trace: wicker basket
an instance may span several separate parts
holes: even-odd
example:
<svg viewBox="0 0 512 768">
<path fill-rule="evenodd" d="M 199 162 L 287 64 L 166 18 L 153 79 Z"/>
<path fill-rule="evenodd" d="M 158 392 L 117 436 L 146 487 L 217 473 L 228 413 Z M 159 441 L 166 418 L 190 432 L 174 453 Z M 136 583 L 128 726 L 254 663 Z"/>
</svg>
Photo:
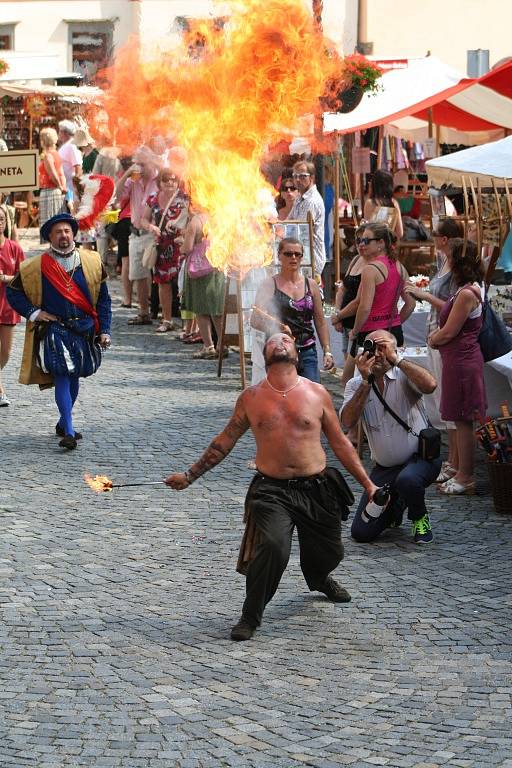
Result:
<svg viewBox="0 0 512 768">
<path fill-rule="evenodd" d="M 492 493 L 496 512 L 500 514 L 512 514 L 512 463 L 500 463 L 488 461 L 487 465 Z"/>
</svg>

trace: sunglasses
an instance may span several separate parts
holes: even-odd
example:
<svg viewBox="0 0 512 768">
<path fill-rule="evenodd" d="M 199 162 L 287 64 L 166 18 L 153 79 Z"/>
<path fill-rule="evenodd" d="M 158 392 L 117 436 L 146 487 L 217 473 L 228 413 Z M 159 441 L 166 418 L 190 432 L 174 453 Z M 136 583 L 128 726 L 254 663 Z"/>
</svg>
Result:
<svg viewBox="0 0 512 768">
<path fill-rule="evenodd" d="M 309 173 L 293 173 L 292 175 L 294 179 L 305 179 L 312 175 Z"/>
<path fill-rule="evenodd" d="M 373 238 L 367 237 L 363 237 L 361 238 L 356 238 L 355 241 L 357 245 L 363 245 L 367 246 L 370 242 L 379 240 L 382 238 L 378 238 L 374 237 Z"/>
<path fill-rule="evenodd" d="M 283 192 L 288 192 L 295 191 L 298 189 L 294 186 L 285 186 L 287 187 L 282 187 L 281 190 Z"/>
<path fill-rule="evenodd" d="M 295 257 L 300 258 L 304 257 L 302 252 L 292 251 L 281 251 L 281 255 L 288 257 Z"/>
</svg>

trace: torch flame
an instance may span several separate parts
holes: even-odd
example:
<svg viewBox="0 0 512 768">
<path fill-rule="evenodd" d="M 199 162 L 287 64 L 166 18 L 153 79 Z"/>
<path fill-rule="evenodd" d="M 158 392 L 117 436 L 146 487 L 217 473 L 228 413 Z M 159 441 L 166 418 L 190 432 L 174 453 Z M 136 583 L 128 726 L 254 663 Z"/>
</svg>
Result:
<svg viewBox="0 0 512 768">
<path fill-rule="evenodd" d="M 269 263 L 272 255 L 268 203 L 276 192 L 261 174 L 261 163 L 267 148 L 292 134 L 299 117 L 320 111 L 319 99 L 329 78 L 340 72 L 340 58 L 315 25 L 312 15 L 303 0 L 228 0 L 229 16 L 223 26 L 211 19 L 193 23 L 178 49 L 160 50 L 159 54 L 142 61 L 139 43 L 133 40 L 119 53 L 109 76 L 111 84 L 104 105 L 117 144 L 132 148 L 156 135 L 171 136 L 187 153 L 187 176 L 193 202 L 208 213 L 209 259 L 213 266 L 226 271 L 229 267 L 244 274 L 250 268 Z"/>
<path fill-rule="evenodd" d="M 109 477 L 96 475 L 94 478 L 88 474 L 84 474 L 84 479 L 91 489 L 99 493 L 105 492 L 112 491 L 112 481 Z"/>
</svg>

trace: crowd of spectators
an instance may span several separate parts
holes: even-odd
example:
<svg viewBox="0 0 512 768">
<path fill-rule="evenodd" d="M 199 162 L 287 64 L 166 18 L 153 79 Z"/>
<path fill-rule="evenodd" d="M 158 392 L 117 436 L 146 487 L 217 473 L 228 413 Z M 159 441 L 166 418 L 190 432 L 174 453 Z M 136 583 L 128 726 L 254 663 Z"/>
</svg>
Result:
<svg viewBox="0 0 512 768">
<path fill-rule="evenodd" d="M 355 230 L 354 254 L 336 294 L 332 322 L 335 331 L 343 334 L 346 354 L 340 389 L 347 389 L 341 420 L 355 445 L 358 423 L 365 430 L 377 464 L 374 481 L 394 484 L 393 502 L 383 525 L 395 525 L 407 506 L 418 544 L 428 542 L 433 536 L 423 500 L 425 487 L 437 479 L 442 494 L 474 493 L 474 416 L 484 417 L 486 408 L 482 358 L 477 339 L 482 322 L 483 266 L 475 245 L 462 243 L 460 224 L 450 217 L 439 221 L 432 234 L 436 248 L 436 272 L 426 293 L 415 287 L 397 256 L 397 241 L 404 236 L 404 228 L 390 173 L 378 170 L 374 175 L 362 222 Z M 98 147 L 87 129 L 64 119 L 58 127 L 41 130 L 39 224 L 61 211 L 76 212 L 80 204 L 80 179 L 87 173 L 107 174 L 114 179 L 117 220 L 106 227 L 100 224 L 85 242 L 106 255 L 108 242 L 117 244 L 117 269 L 122 285 L 122 309 L 130 309 L 138 303 L 136 314 L 126 320 L 131 326 L 153 326 L 158 334 L 177 331 L 183 344 L 201 344 L 192 357 L 207 360 L 229 353 L 220 347 L 221 323 L 225 294 L 225 275 L 206 262 L 208 212 L 197 208 L 186 185 L 182 167 L 164 139 L 156 136 L 148 146 L 141 146 L 129 157 L 123 157 L 112 147 Z M 315 180 L 315 164 L 301 158 L 290 167 L 283 168 L 276 183 L 276 222 L 312 221 L 312 263 L 309 275 L 303 270 L 304 242 L 285 233 L 278 246 L 276 273 L 262 281 L 254 303 L 264 311 L 252 316 L 252 326 L 267 335 L 278 328 L 293 335 L 299 355 L 299 374 L 319 382 L 319 370 L 334 367 L 323 308 L 322 276 L 332 255 L 326 235 L 326 209 Z M 417 463 L 411 440 L 380 406 L 372 390 L 376 380 L 381 393 L 388 394 L 405 420 L 410 417 L 418 429 L 429 424 L 448 430 L 449 453 L 445 462 L 430 462 L 428 467 Z M 2 284 L 16 269 L 16 262 L 24 256 L 13 245 L 17 236 L 7 209 L 0 209 L 0 334 L 0 367 L 7 363 L 16 318 L 2 305 Z M 404 341 L 402 326 L 421 299 L 432 304 L 428 325 L 428 376 L 401 363 L 399 350 Z M 362 501 L 354 531 L 355 538 L 369 540 L 381 532 L 378 526 L 370 534 L 362 521 Z M 0 406 L 8 399 L 0 382 Z M 364 345 L 367 339 L 374 343 L 371 355 Z M 425 407 L 422 395 L 434 393 Z M 318 360 L 317 338 L 324 356 Z"/>
</svg>

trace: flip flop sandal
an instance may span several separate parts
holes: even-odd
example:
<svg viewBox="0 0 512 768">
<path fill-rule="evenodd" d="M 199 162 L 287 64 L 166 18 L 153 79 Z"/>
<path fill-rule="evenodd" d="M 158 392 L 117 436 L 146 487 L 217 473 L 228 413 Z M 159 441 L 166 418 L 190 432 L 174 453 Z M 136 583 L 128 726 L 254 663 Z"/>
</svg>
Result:
<svg viewBox="0 0 512 768">
<path fill-rule="evenodd" d="M 214 359 L 217 357 L 217 353 L 214 347 L 203 347 L 203 348 L 191 356 L 195 359 Z"/>
<path fill-rule="evenodd" d="M 188 337 L 188 338 L 183 340 L 183 343 L 188 344 L 190 344 L 203 343 L 202 338 L 199 334 L 193 334 Z"/>
<path fill-rule="evenodd" d="M 437 483 L 443 483 L 452 478 L 456 473 L 455 468 L 451 466 L 448 462 L 443 462 L 440 473 L 439 474 L 435 481 Z"/>
<path fill-rule="evenodd" d="M 476 487 L 474 481 L 464 484 L 458 483 L 452 478 L 438 487 L 439 492 L 448 495 L 474 495 L 476 492 Z"/>
<path fill-rule="evenodd" d="M 154 324 L 149 315 L 138 315 L 128 320 L 128 325 L 141 326 Z"/>
<path fill-rule="evenodd" d="M 170 321 L 165 321 L 165 319 L 157 329 L 156 328 L 156 333 L 160 334 L 169 332 L 175 330 L 174 322 Z"/>
</svg>

